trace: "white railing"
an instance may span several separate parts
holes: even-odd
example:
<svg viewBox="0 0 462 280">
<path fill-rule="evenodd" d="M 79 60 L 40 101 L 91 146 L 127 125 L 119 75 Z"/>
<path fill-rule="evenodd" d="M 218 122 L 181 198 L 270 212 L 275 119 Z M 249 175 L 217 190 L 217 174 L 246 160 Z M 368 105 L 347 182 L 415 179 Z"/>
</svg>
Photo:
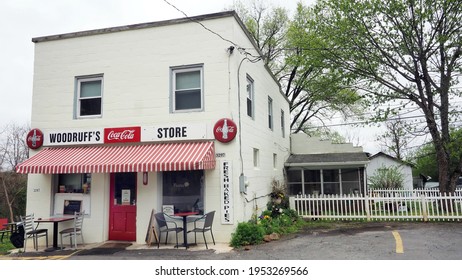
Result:
<svg viewBox="0 0 462 280">
<path fill-rule="evenodd" d="M 433 220 L 454 221 L 462 219 L 462 191 L 458 190 L 453 194 L 442 194 L 438 191 L 432 190 L 371 190 L 366 195 L 360 194 L 338 195 L 300 195 L 289 198 L 290 202 L 290 207 L 296 211 L 301 217 L 316 219 L 348 219 L 352 220 L 356 219 L 375 220 L 417 220 L 428 221 Z"/>
</svg>

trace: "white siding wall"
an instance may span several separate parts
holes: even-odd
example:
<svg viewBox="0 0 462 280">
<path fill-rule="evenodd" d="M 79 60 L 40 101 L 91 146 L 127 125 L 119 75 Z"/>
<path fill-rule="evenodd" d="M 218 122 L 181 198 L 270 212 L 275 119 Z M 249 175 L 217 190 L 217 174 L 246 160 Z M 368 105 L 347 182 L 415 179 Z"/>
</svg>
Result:
<svg viewBox="0 0 462 280">
<path fill-rule="evenodd" d="M 412 168 L 408 165 L 403 164 L 397 161 L 392 159 L 385 156 L 377 156 L 379 157 L 372 158 L 366 169 L 367 175 L 367 177 L 373 176 L 375 174 L 378 169 L 382 168 L 382 166 L 388 167 L 393 166 L 397 166 L 403 175 L 404 179 L 404 188 L 409 190 L 413 189 Z"/>
<path fill-rule="evenodd" d="M 238 74 L 238 67 L 244 55 L 235 50 L 231 56 L 225 51 L 231 44 L 204 29 L 197 23 L 189 23 L 43 42 L 35 44 L 34 84 L 33 89 L 32 126 L 43 130 L 54 129 L 119 127 L 141 125 L 157 125 L 206 123 L 208 139 L 213 139 L 213 126 L 218 119 L 228 117 L 239 125 L 239 94 L 241 107 L 241 131 L 242 145 L 239 145 L 239 134 L 232 142 L 225 144 L 215 141 L 216 153 L 225 153 L 224 159 L 232 161 L 233 167 L 234 225 L 221 225 L 219 210 L 214 222 L 214 234 L 219 241 L 228 242 L 231 234 L 238 222 L 249 220 L 257 205 L 260 213 L 267 201 L 266 196 L 252 202 L 252 198 L 269 194 L 271 178 L 283 179 L 283 164 L 289 153 L 289 107 L 269 73 L 265 70 L 262 62 L 252 63 L 244 60 Z M 204 112 L 170 114 L 170 67 L 191 64 L 203 64 L 204 74 Z M 75 76 L 104 74 L 103 117 L 88 119 L 73 119 Z M 108 228 L 109 174 L 95 174 L 93 178 L 91 216 L 85 220 L 85 239 L 88 243 L 107 240 Z M 137 243 L 143 243 L 152 208 L 161 211 L 158 173 L 150 173 L 149 185 L 143 186 L 139 176 L 137 210 Z M 51 194 L 51 175 L 29 175 L 27 211 L 43 215 L 48 214 Z M 251 49 L 252 45 L 233 17 L 204 21 L 206 26 L 230 40 Z M 220 209 L 220 174 L 218 168 L 206 172 L 205 211 Z M 255 80 L 255 121 L 246 116 L 246 74 Z M 274 131 L 269 130 L 267 122 L 267 105 L 268 95 L 273 99 Z M 246 195 L 239 193 L 239 177 L 242 168 L 250 183 Z M 280 126 L 280 109 L 285 111 L 286 137 L 282 138 Z M 253 147 L 260 150 L 260 168 L 253 168 Z M 273 169 L 273 152 L 278 155 L 277 169 Z M 38 184 L 42 190 L 37 193 L 32 190 Z M 239 154 L 242 146 L 242 162 Z M 239 78 L 240 92 L 237 87 Z"/>
</svg>

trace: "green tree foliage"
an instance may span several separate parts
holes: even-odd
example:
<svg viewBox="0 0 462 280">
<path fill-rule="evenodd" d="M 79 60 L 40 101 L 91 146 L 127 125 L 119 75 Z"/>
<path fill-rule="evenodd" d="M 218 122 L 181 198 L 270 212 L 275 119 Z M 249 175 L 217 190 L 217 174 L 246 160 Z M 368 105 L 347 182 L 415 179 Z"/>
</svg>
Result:
<svg viewBox="0 0 462 280">
<path fill-rule="evenodd" d="M 435 149 L 433 144 L 426 144 L 419 149 L 416 153 L 414 157 L 415 165 L 415 174 L 422 174 L 426 176 L 430 176 L 433 180 L 439 178 L 439 172 Z M 462 157 L 462 129 L 454 129 L 450 131 L 451 140 L 448 144 L 449 148 L 447 149 L 451 151 L 449 164 L 451 170 L 461 169 L 460 160 Z"/>
<path fill-rule="evenodd" d="M 382 120 L 397 114 L 408 106 L 417 107 L 425 118 L 425 122 L 414 122 L 414 128 L 431 135 L 438 165 L 440 188 L 442 192 L 453 191 L 456 185 L 452 183 L 461 175 L 462 157 L 457 158 L 457 162 L 452 163 L 452 155 L 461 148 L 454 145 L 450 133 L 451 128 L 456 127 L 455 122 L 460 116 L 457 108 L 451 105 L 451 100 L 462 95 L 456 85 L 460 83 L 461 69 L 462 23 L 461 25 L 462 7 L 460 0 L 392 0 L 388 1 L 374 0 L 319 0 L 316 6 L 312 24 L 317 24 L 315 37 L 321 45 L 318 49 L 319 56 L 324 58 L 324 63 L 329 64 L 340 73 L 352 79 L 350 86 L 362 94 L 364 100 L 376 109 L 377 114 L 374 120 Z M 391 105 L 387 107 L 380 107 L 385 104 Z"/>
<path fill-rule="evenodd" d="M 306 19 L 313 18 L 312 9 L 299 4 L 298 8 L 292 20 L 290 20 L 286 9 L 280 8 L 269 8 L 265 6 L 264 1 L 253 1 L 249 8 L 238 2 L 234 7 L 263 53 L 263 58 L 279 81 L 290 103 L 290 111 L 292 119 L 290 126 L 293 133 L 304 131 L 311 135 L 314 130 L 309 126 L 314 120 L 321 121 L 331 118 L 333 114 L 341 112 L 345 117 L 359 110 L 359 97 L 353 88 L 344 86 L 350 81 L 333 68 L 322 57 L 311 49 L 318 48 L 319 44 L 314 38 L 314 29 L 317 25 Z"/>
<path fill-rule="evenodd" d="M 415 165 L 414 170 L 414 174 L 423 175 L 427 177 L 431 177 L 432 180 L 436 179 L 437 181 L 438 175 L 438 170 L 437 166 L 436 155 L 434 147 L 432 144 L 427 144 L 423 146 L 418 150 L 417 150 L 414 156 Z"/>
</svg>

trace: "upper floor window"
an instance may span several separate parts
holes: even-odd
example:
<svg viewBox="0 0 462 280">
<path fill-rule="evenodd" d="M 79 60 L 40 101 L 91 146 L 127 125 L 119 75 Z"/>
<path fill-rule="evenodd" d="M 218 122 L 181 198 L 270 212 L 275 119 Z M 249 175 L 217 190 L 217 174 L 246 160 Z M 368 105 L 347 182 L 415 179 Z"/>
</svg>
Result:
<svg viewBox="0 0 462 280">
<path fill-rule="evenodd" d="M 284 139 L 285 135 L 285 114 L 283 110 L 281 110 L 281 126 L 282 136 Z"/>
<path fill-rule="evenodd" d="M 202 67 L 190 67 L 186 68 L 172 68 L 172 112 L 189 111 L 199 111 L 203 110 L 203 84 L 202 80 L 203 72 Z"/>
<path fill-rule="evenodd" d="M 103 76 L 95 76 L 93 77 L 87 77 L 77 78 L 77 96 L 76 113 L 77 117 L 93 117 L 102 115 L 102 100 L 103 80 Z"/>
<path fill-rule="evenodd" d="M 252 118 L 254 118 L 254 82 L 250 76 L 247 76 L 247 83 L 246 87 L 247 95 L 247 115 Z"/>
<path fill-rule="evenodd" d="M 259 149 L 255 148 L 253 150 L 253 164 L 255 168 L 258 168 L 260 165 L 260 161 L 259 157 L 260 157 L 259 153 Z"/>
<path fill-rule="evenodd" d="M 268 125 L 269 129 L 273 130 L 273 101 L 269 96 L 268 98 Z"/>
</svg>

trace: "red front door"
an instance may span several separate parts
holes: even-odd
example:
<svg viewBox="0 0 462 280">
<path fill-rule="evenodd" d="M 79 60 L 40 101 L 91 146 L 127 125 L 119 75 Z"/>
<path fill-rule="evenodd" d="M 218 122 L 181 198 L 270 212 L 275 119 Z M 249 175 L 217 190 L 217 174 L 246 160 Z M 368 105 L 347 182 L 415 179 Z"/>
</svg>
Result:
<svg viewBox="0 0 462 280">
<path fill-rule="evenodd" d="M 137 173 L 114 173 L 110 175 L 110 196 L 109 239 L 109 240 L 136 241 L 136 193 Z"/>
</svg>

